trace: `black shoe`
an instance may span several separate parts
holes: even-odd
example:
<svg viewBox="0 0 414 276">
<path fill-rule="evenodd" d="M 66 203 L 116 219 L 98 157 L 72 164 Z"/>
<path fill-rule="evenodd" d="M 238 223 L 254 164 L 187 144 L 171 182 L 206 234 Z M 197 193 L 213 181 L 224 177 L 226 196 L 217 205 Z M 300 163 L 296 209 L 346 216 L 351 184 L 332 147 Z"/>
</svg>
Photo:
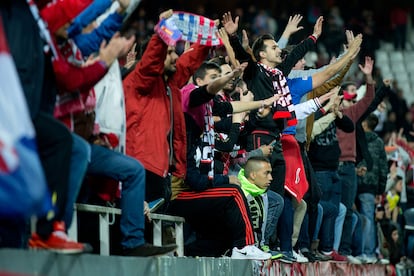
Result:
<svg viewBox="0 0 414 276">
<path fill-rule="evenodd" d="M 174 251 L 177 249 L 177 245 L 173 244 L 166 245 L 160 246 L 155 246 L 151 244 L 145 243 L 146 244 L 133 248 L 128 248 L 124 249 L 124 255 L 127 256 L 139 256 L 143 257 L 152 256 L 163 255 Z"/>
<path fill-rule="evenodd" d="M 320 261 L 312 252 L 306 251 L 305 252 L 301 252 L 303 256 L 307 258 L 309 261 L 310 262 Z"/>
</svg>

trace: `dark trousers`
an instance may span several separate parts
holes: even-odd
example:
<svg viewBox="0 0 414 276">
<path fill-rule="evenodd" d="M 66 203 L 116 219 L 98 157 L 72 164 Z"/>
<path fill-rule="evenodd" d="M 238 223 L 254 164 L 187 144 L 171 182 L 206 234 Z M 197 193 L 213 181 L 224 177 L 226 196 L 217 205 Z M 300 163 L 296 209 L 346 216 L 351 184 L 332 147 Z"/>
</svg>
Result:
<svg viewBox="0 0 414 276">
<path fill-rule="evenodd" d="M 321 190 L 317 182 L 316 176 L 310 161 L 307 155 L 305 148 L 305 143 L 299 143 L 301 150 L 301 154 L 303 162 L 307 180 L 308 180 L 309 188 L 308 192 L 305 194 L 304 199 L 307 204 L 307 213 L 304 220 L 302 223 L 301 229 L 298 242 L 299 242 L 299 249 L 305 248 L 310 249 L 310 245 L 315 232 L 318 213 L 318 203 L 321 197 Z"/>
<path fill-rule="evenodd" d="M 162 177 L 151 172 L 152 171 L 145 170 L 146 176 L 145 174 L 146 179 L 145 194 L 145 200 L 148 202 L 161 198 L 165 198 L 165 202 L 159 210 L 161 212 L 165 211 L 167 207 L 171 197 L 171 181 L 170 176 Z"/>
<path fill-rule="evenodd" d="M 218 187 L 212 188 L 199 192 L 181 192 L 170 204 L 168 212 L 172 214 L 184 217 L 187 222 L 197 234 L 197 236 L 201 236 L 206 240 L 222 241 L 228 248 L 235 247 L 241 248 L 245 246 L 254 244 L 254 238 L 253 229 L 247 202 L 241 190 L 237 185 L 228 184 Z"/>
<path fill-rule="evenodd" d="M 280 250 L 284 252 L 292 252 L 292 242 L 293 226 L 294 222 L 293 219 L 294 213 L 294 209 L 292 204 L 292 200 L 297 200 L 290 196 L 287 192 L 284 198 L 284 208 L 278 222 L 277 234 L 278 234 L 280 245 Z"/>
<path fill-rule="evenodd" d="M 64 214 L 66 203 L 66 197 L 68 189 L 68 184 L 72 147 L 72 137 L 70 131 L 63 124 L 58 121 L 51 115 L 46 113 L 40 112 L 33 121 L 36 133 L 39 156 L 51 194 L 55 196 L 56 200 L 54 203 L 55 211 L 55 215 L 53 219 L 49 220 L 45 218 L 39 218 L 37 225 L 37 233 L 43 238 L 47 238 L 53 230 L 53 222 L 57 220 L 62 220 Z"/>
</svg>

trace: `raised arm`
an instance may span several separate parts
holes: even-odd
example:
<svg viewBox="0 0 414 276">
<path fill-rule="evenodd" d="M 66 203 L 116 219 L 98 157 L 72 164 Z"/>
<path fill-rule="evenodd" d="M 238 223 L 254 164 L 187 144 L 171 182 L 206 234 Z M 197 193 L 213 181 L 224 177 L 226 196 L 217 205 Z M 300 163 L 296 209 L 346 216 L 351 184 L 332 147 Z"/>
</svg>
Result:
<svg viewBox="0 0 414 276">
<path fill-rule="evenodd" d="M 108 40 L 121 28 L 126 10 L 129 4 L 129 0 L 119 0 L 120 5 L 116 11 L 110 14 L 102 21 L 100 25 L 91 32 L 83 34 L 79 34 L 73 37 L 76 44 L 81 51 L 84 56 L 88 56 L 93 53 L 97 51 L 99 47 L 103 40 Z"/>
<path fill-rule="evenodd" d="M 323 70 L 316 73 L 312 77 L 312 84 L 313 88 L 319 87 L 321 85 L 340 71 L 344 66 L 348 64 L 348 62 L 354 59 L 360 50 L 360 46 L 362 42 L 362 35 L 358 35 L 350 44 L 348 49 L 342 58 L 339 59 L 335 62 L 329 65 Z"/>
<path fill-rule="evenodd" d="M 278 41 L 278 45 L 281 49 L 285 48 L 288 44 L 290 36 L 295 33 L 304 28 L 303 26 L 298 26 L 298 25 L 301 21 L 303 18 L 303 16 L 299 14 L 295 14 L 292 18 L 292 16 L 289 17 L 288 23 L 285 28 L 281 36 Z"/>
<path fill-rule="evenodd" d="M 234 50 L 233 49 L 230 43 L 228 35 L 224 28 L 220 28 L 218 32 L 221 39 L 223 43 L 230 61 L 230 62 L 233 67 L 233 68 L 239 66 L 240 64 L 240 62 L 236 59 Z"/>
<path fill-rule="evenodd" d="M 139 93 L 146 94 L 152 91 L 152 86 L 155 79 L 163 75 L 164 71 L 164 62 L 166 58 L 167 54 L 168 47 L 158 35 L 159 34 L 154 34 L 149 41 L 145 51 L 142 56 L 140 61 L 137 64 L 134 70 L 128 75 L 124 81 L 124 85 L 126 84 L 135 86 L 133 88 L 139 92 Z M 172 16 L 173 12 L 171 9 L 160 14 L 160 20 L 168 18 Z"/>
<path fill-rule="evenodd" d="M 245 61 L 249 62 L 249 63 L 248 67 L 252 65 L 249 64 L 254 62 L 251 55 L 245 50 L 239 40 L 237 33 L 238 27 L 239 17 L 237 17 L 233 20 L 232 16 L 230 12 L 226 12 L 228 13 L 224 13 L 222 21 L 223 27 L 227 34 L 228 34 L 230 39 L 230 43 L 234 50 L 236 59 L 237 59 L 241 62 L 245 62 Z M 247 37 L 247 32 L 243 34 Z"/>
<path fill-rule="evenodd" d="M 292 51 L 278 67 L 284 74 L 286 76 L 288 76 L 291 70 L 300 59 L 302 59 L 307 52 L 315 47 L 316 42 L 318 38 L 322 32 L 322 28 L 323 18 L 321 15 L 318 19 L 314 27 L 313 34 L 296 46 Z"/>
</svg>

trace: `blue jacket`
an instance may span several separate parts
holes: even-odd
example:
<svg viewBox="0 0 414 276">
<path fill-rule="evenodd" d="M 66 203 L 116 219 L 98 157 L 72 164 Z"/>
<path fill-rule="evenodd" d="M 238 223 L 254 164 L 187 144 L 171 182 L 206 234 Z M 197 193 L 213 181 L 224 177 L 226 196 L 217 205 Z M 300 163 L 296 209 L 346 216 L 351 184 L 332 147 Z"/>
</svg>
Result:
<svg viewBox="0 0 414 276">
<path fill-rule="evenodd" d="M 95 1 L 82 13 L 77 17 L 72 25 L 73 25 L 68 32 L 69 37 L 73 39 L 78 47 L 82 53 L 84 57 L 88 57 L 91 54 L 98 51 L 103 40 L 109 41 L 114 34 L 121 28 L 123 21 L 124 16 L 119 14 L 115 12 L 111 14 L 95 29 L 91 32 L 86 34 L 82 34 L 80 30 L 92 22 L 91 21 L 96 19 L 92 17 L 92 14 L 96 17 L 98 12 L 102 11 L 105 5 L 108 0 L 101 0 L 99 1 Z M 100 2 L 99 9 L 94 10 L 94 6 L 95 2 Z M 84 13 L 90 11 L 88 10 L 94 11 L 89 16 L 84 15 Z"/>
</svg>

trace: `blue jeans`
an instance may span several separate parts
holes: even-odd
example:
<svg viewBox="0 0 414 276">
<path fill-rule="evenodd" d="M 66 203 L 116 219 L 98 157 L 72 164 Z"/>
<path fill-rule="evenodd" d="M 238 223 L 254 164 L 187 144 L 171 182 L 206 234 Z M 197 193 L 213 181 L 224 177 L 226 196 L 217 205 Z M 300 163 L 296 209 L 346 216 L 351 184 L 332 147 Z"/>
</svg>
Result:
<svg viewBox="0 0 414 276">
<path fill-rule="evenodd" d="M 344 206 L 341 202 L 339 205 L 339 210 L 338 215 L 335 221 L 335 225 L 334 244 L 333 249 L 336 251 L 340 250 L 339 249 L 342 236 L 344 220 L 345 220 L 346 212 L 347 211 L 345 205 Z"/>
<path fill-rule="evenodd" d="M 322 194 L 321 196 L 321 200 L 327 201 L 332 203 L 339 208 L 339 204 L 341 201 L 341 194 L 342 188 L 339 176 L 337 172 L 338 171 L 315 171 L 315 177 L 321 189 Z"/>
<path fill-rule="evenodd" d="M 328 252 L 332 251 L 333 247 L 334 240 L 335 224 L 336 217 L 338 216 L 338 208 L 335 207 L 333 203 L 327 201 L 321 200 L 320 203 L 323 209 L 323 221 L 321 226 L 319 235 L 320 237 L 320 249 L 323 251 Z"/>
<path fill-rule="evenodd" d="M 323 211 L 324 211 L 322 206 L 319 202 L 318 205 L 318 214 L 316 222 L 315 230 L 314 235 L 312 239 L 313 241 L 318 239 L 319 233 L 321 226 L 323 218 Z"/>
<path fill-rule="evenodd" d="M 358 256 L 362 255 L 363 249 L 364 239 L 367 237 L 364 237 L 363 232 L 363 226 L 366 222 L 366 218 L 360 214 L 356 212 L 354 212 L 352 216 L 352 240 L 351 238 L 352 243 L 351 245 L 352 255 L 357 256 Z"/>
<path fill-rule="evenodd" d="M 376 229 L 375 231 L 376 224 L 374 220 L 375 212 L 375 198 L 374 194 L 368 193 L 364 193 L 357 195 L 360 203 L 360 214 L 363 215 L 367 219 L 365 224 L 363 226 L 364 239 L 363 248 L 363 253 L 370 257 L 375 256 L 376 240 Z"/>
<path fill-rule="evenodd" d="M 268 215 L 266 223 L 266 227 L 264 237 L 264 245 L 269 245 L 270 240 L 271 238 L 275 233 L 279 218 L 280 217 L 284 207 L 284 201 L 282 196 L 281 196 L 277 193 L 270 190 L 268 190 L 267 193 L 269 205 L 268 206 Z"/>
<path fill-rule="evenodd" d="M 133 248 L 145 244 L 144 235 L 145 220 L 143 206 L 145 191 L 145 171 L 142 165 L 135 159 L 117 152 L 113 151 L 101 146 L 95 145 L 91 145 L 92 154 L 91 155 L 91 161 L 88 167 L 87 173 L 93 175 L 105 176 L 122 182 L 121 199 L 121 205 L 122 213 L 120 221 L 120 227 L 123 238 L 121 243 L 124 248 Z"/>
<path fill-rule="evenodd" d="M 294 209 L 292 204 L 292 200 L 296 200 L 289 196 L 284 195 L 284 206 L 283 210 L 279 219 L 278 228 L 278 235 L 280 243 L 280 250 L 283 252 L 292 252 L 292 245 L 293 223 Z"/>
<path fill-rule="evenodd" d="M 346 206 L 347 210 L 344 222 L 340 248 L 339 250 L 342 255 L 351 255 L 352 251 L 351 249 L 352 241 L 352 218 L 353 212 L 352 208 L 355 201 L 357 189 L 357 179 L 355 169 L 355 164 L 352 162 L 345 162 L 339 166 L 338 173 L 340 177 L 342 188 L 343 193 L 341 193 L 341 202 Z"/>
<path fill-rule="evenodd" d="M 91 149 L 89 143 L 81 137 L 74 133 L 72 133 L 72 152 L 70 168 L 69 182 L 67 196 L 67 200 L 65 210 L 63 216 L 63 220 L 65 224 L 68 230 L 72 222 L 73 210 L 74 203 L 75 203 L 81 186 L 91 157 Z"/>
</svg>

